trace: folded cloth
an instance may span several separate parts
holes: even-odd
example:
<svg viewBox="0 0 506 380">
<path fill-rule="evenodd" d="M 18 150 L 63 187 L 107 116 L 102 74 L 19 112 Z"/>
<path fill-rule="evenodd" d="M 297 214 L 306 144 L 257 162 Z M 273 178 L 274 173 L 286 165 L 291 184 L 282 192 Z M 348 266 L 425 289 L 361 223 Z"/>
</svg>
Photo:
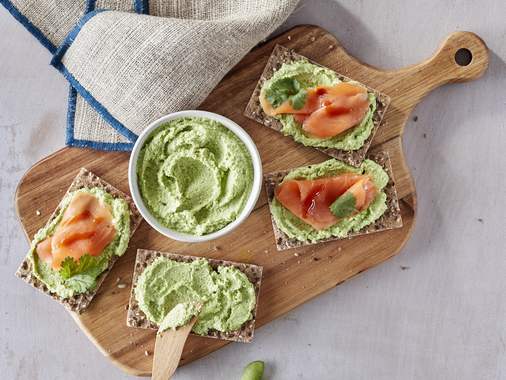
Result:
<svg viewBox="0 0 506 380">
<path fill-rule="evenodd" d="M 131 150 L 134 143 L 115 130 L 71 85 L 70 90 L 68 104 L 67 118 L 66 141 L 67 145 L 81 147 L 90 147 L 103 150 Z M 142 13 L 146 13 L 148 10 L 142 0 L 90 0 L 87 5 L 86 13 L 98 9 L 105 9 L 131 12 Z"/>
<path fill-rule="evenodd" d="M 3 5 L 54 54 L 52 63 L 71 83 L 68 111 L 67 144 L 106 150 L 130 150 L 137 137 L 148 124 L 162 115 L 182 109 L 196 108 L 224 76 L 249 50 L 275 30 L 295 8 L 298 0 L 206 0 L 149 0 L 61 0 L 0 0 Z"/>
</svg>

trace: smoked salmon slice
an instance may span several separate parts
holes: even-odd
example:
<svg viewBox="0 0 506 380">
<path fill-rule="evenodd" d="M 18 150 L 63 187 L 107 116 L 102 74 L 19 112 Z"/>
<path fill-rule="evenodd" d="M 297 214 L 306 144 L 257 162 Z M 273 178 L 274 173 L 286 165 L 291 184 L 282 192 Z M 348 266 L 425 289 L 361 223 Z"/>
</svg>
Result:
<svg viewBox="0 0 506 380">
<path fill-rule="evenodd" d="M 61 264 L 66 257 L 70 257 L 77 261 L 84 255 L 99 256 L 107 245 L 113 241 L 116 235 L 116 230 L 112 221 L 112 215 L 109 207 L 101 202 L 98 198 L 91 194 L 84 192 L 78 192 L 73 197 L 64 213 L 60 222 L 56 228 L 53 235 L 40 242 L 36 248 L 36 252 L 40 259 L 50 265 L 53 269 L 57 270 L 61 268 Z"/>
<path fill-rule="evenodd" d="M 335 224 L 345 217 L 349 217 L 366 209 L 375 197 L 377 193 L 376 187 L 369 176 L 350 173 L 346 173 L 338 176 L 326 177 L 313 180 L 285 180 L 275 189 L 275 197 L 281 204 L 299 218 L 313 227 L 318 230 L 325 229 Z M 346 216 L 338 217 L 331 210 L 331 205 L 339 199 L 346 199 L 340 197 L 353 197 L 353 209 Z"/>
<path fill-rule="evenodd" d="M 273 107 L 262 92 L 260 96 L 260 103 L 265 113 L 270 116 L 274 116 L 282 114 L 290 114 L 294 115 L 295 120 L 302 124 L 303 130 L 312 136 L 323 139 L 333 137 L 357 125 L 364 117 L 369 107 L 369 100 L 367 91 L 364 87 L 346 82 L 342 82 L 334 86 L 319 86 L 305 90 L 306 92 L 306 99 L 303 107 L 299 109 L 295 109 L 290 100 L 287 100 L 277 107 Z"/>
</svg>

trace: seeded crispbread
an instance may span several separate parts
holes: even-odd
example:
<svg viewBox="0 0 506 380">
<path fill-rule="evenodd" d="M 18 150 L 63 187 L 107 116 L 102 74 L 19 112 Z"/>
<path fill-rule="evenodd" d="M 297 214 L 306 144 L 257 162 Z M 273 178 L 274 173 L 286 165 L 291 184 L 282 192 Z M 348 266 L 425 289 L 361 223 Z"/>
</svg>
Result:
<svg viewBox="0 0 506 380">
<path fill-rule="evenodd" d="M 97 286 L 92 290 L 67 298 L 62 298 L 57 294 L 50 291 L 42 281 L 41 281 L 33 274 L 31 261 L 26 257 L 16 272 L 16 276 L 20 278 L 45 294 L 51 297 L 62 304 L 69 310 L 74 312 L 81 313 L 88 307 L 113 265 L 119 257 L 116 255 L 112 255 L 108 267 L 97 279 Z M 85 168 L 81 168 L 79 172 L 68 189 L 65 195 L 73 191 L 84 188 L 101 188 L 116 198 L 124 198 L 130 207 L 130 236 L 132 236 L 142 220 L 142 218 L 133 201 L 130 197 Z M 62 204 L 60 203 L 47 222 L 46 226 L 51 223 L 61 210 Z"/>
<path fill-rule="evenodd" d="M 159 326 L 149 320 L 143 311 L 141 310 L 135 297 L 135 287 L 139 277 L 148 265 L 152 263 L 157 258 L 162 256 L 174 261 L 183 262 L 191 262 L 201 258 L 201 257 L 176 254 L 142 249 L 138 249 L 134 270 L 129 305 L 127 315 L 127 326 L 131 327 L 157 330 Z M 253 312 L 253 318 L 247 322 L 238 330 L 230 332 L 210 331 L 205 337 L 247 343 L 251 342 L 253 338 L 262 276 L 262 267 L 257 265 L 206 258 L 213 270 L 220 266 L 232 266 L 238 269 L 247 276 L 250 282 L 254 285 L 256 296 L 256 306 Z M 203 335 L 192 334 L 198 336 Z"/>
<path fill-rule="evenodd" d="M 276 246 L 278 251 L 337 240 L 347 239 L 356 236 L 368 234 L 403 227 L 402 219 L 389 156 L 388 153 L 380 151 L 368 154 L 367 157 L 382 166 L 389 176 L 389 182 L 383 190 L 387 196 L 387 209 L 383 215 L 374 222 L 357 232 L 351 232 L 345 237 L 341 238 L 335 237 L 324 239 L 314 242 L 305 242 L 289 237 L 277 226 L 272 214 L 272 208 L 271 211 L 271 216 L 275 240 L 276 238 Z M 264 176 L 269 206 L 271 208 L 276 186 L 282 182 L 284 178 L 291 170 L 286 171 L 281 171 L 267 174 Z"/>
<path fill-rule="evenodd" d="M 278 119 L 266 115 L 261 106 L 259 98 L 261 89 L 264 83 L 272 77 L 273 73 L 277 71 L 284 63 L 289 63 L 303 59 L 308 61 L 313 64 L 322 67 L 323 66 L 301 55 L 296 53 L 292 50 L 280 45 L 276 45 L 267 63 L 247 106 L 244 112 L 245 116 L 281 133 L 283 127 L 282 123 Z M 373 138 L 376 132 L 379 127 L 390 102 L 390 97 L 382 93 L 363 84 L 360 85 L 367 88 L 368 92 L 376 94 L 376 109 L 373 115 L 373 129 L 370 135 L 359 149 L 350 151 L 332 148 L 323 148 L 313 147 L 333 157 L 350 165 L 357 166 L 365 159 L 366 154 L 370 147 Z M 344 82 L 354 81 L 352 79 L 334 71 L 340 80 Z"/>
</svg>

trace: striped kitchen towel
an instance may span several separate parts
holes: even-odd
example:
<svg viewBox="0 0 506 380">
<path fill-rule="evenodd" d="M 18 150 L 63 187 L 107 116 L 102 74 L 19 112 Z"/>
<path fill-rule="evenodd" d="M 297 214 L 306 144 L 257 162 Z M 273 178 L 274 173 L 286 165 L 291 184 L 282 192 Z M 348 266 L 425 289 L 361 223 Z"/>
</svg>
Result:
<svg viewBox="0 0 506 380">
<path fill-rule="evenodd" d="M 51 64 L 61 72 L 70 83 L 67 122 L 67 145 L 105 150 L 131 150 L 137 137 L 148 124 L 165 114 L 184 109 L 194 109 L 201 103 L 229 70 L 252 48 L 276 29 L 294 9 L 299 0 L 177 0 L 0 0 L 1 4 L 39 40 L 54 55 Z"/>
</svg>

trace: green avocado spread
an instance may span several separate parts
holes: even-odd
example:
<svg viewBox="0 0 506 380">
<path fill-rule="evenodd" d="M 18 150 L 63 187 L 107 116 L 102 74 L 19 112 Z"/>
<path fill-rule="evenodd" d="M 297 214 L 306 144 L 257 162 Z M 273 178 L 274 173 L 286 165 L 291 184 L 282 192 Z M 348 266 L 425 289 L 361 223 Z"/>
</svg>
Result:
<svg viewBox="0 0 506 380">
<path fill-rule="evenodd" d="M 271 210 L 273 218 L 277 226 L 287 235 L 300 241 L 309 242 L 314 242 L 333 237 L 337 237 L 341 238 L 345 237 L 351 232 L 356 232 L 380 218 L 387 209 L 386 201 L 387 197 L 384 191 L 382 191 L 387 184 L 389 179 L 388 175 L 381 166 L 371 160 L 366 159 L 358 168 L 348 165 L 335 159 L 332 159 L 319 164 L 298 168 L 286 175 L 284 179 L 314 179 L 347 173 L 368 174 L 376 186 L 379 192 L 368 208 L 350 218 L 346 218 L 326 229 L 321 230 L 317 230 L 296 216 L 283 206 L 274 198 L 271 203 Z"/>
<path fill-rule="evenodd" d="M 187 324 L 200 311 L 199 304 L 195 302 L 183 302 L 185 303 L 180 303 L 173 307 L 164 318 L 160 324 L 159 331 L 165 331 L 169 329 L 175 329 L 179 327 Z"/>
<path fill-rule="evenodd" d="M 290 136 L 296 141 L 304 145 L 321 148 L 332 148 L 350 151 L 360 149 L 371 134 L 374 127 L 373 120 L 373 116 L 376 109 L 376 98 L 374 94 L 368 93 L 370 105 L 368 111 L 362 120 L 358 125 L 343 133 L 334 137 L 326 139 L 321 139 L 312 137 L 304 132 L 300 123 L 294 119 L 293 115 L 287 114 L 283 114 L 275 116 L 281 123 L 283 127 L 281 131 L 285 135 Z M 300 85 L 302 90 L 318 86 L 332 86 L 341 82 L 336 73 L 329 69 L 310 63 L 305 60 L 300 60 L 295 62 L 283 64 L 262 87 L 261 92 L 275 92 L 280 81 L 290 78 L 296 79 Z"/>
<path fill-rule="evenodd" d="M 135 296 L 140 308 L 146 315 L 149 320 L 159 325 L 163 324 L 161 328 L 173 328 L 187 323 L 196 312 L 194 308 L 196 304 L 201 304 L 202 308 L 192 331 L 200 335 L 205 335 L 210 331 L 230 332 L 240 329 L 243 324 L 251 319 L 256 303 L 256 296 L 254 287 L 245 274 L 234 267 L 228 266 L 221 266 L 214 270 L 205 259 L 199 259 L 189 263 L 176 261 L 163 257 L 159 257 L 145 269 L 139 277 L 135 289 Z"/>
<path fill-rule="evenodd" d="M 130 237 L 130 210 L 126 201 L 121 198 L 115 198 L 101 188 L 83 188 L 67 194 L 63 200 L 58 213 L 51 223 L 38 231 L 32 240 L 28 258 L 31 262 L 33 267 L 33 275 L 46 285 L 50 291 L 57 294 L 62 298 L 68 298 L 94 289 L 98 285 L 96 281 L 100 274 L 106 270 L 113 255 L 122 256 L 127 249 Z M 66 266 L 59 270 L 54 270 L 51 266 L 40 260 L 36 252 L 37 245 L 48 237 L 52 236 L 72 198 L 78 192 L 86 192 L 93 195 L 102 202 L 110 206 L 110 210 L 113 217 L 112 221 L 116 231 L 115 240 L 108 244 L 99 256 L 93 257 L 88 255 L 82 256 L 78 263 L 74 263 L 72 267 Z"/>
<path fill-rule="evenodd" d="M 188 117 L 174 120 L 161 126 L 152 133 L 146 141 L 140 153 L 137 164 L 137 173 L 140 192 L 145 204 L 151 213 L 165 226 L 173 230 L 194 235 L 205 235 L 221 229 L 235 220 L 244 208 L 251 191 L 253 182 L 253 166 L 251 157 L 244 143 L 232 132 L 220 123 L 206 118 Z"/>
</svg>

